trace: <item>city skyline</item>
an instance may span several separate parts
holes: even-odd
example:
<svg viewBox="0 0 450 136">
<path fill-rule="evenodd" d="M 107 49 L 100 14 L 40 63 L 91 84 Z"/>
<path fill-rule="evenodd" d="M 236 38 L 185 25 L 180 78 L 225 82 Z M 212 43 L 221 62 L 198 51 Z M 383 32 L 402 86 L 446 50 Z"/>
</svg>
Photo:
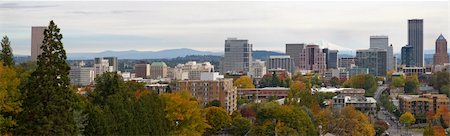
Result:
<svg viewBox="0 0 450 136">
<path fill-rule="evenodd" d="M 434 50 L 434 42 L 441 33 L 448 38 L 448 19 L 449 11 L 448 1 L 401 1 L 389 2 L 385 1 L 343 2 L 312 2 L 308 1 L 272 2 L 174 2 L 136 1 L 124 3 L 118 2 L 14 2 L 0 2 L 0 9 L 5 12 L 0 12 L 0 18 L 7 21 L 0 22 L 0 34 L 10 37 L 14 53 L 22 55 L 30 55 L 31 39 L 31 26 L 46 26 L 49 20 L 54 20 L 63 30 L 64 36 L 63 41 L 68 53 L 87 52 L 99 52 L 108 50 L 121 51 L 131 50 L 150 51 L 179 48 L 189 48 L 198 50 L 223 52 L 224 40 L 230 37 L 237 37 L 241 39 L 248 39 L 253 45 L 254 50 L 270 50 L 283 52 L 287 43 L 311 43 L 322 44 L 321 48 L 328 47 L 333 50 L 353 50 L 369 48 L 369 37 L 373 35 L 388 35 L 390 43 L 394 45 L 394 53 L 399 53 L 401 47 L 407 44 L 407 20 L 417 18 L 424 19 L 424 50 Z"/>
</svg>

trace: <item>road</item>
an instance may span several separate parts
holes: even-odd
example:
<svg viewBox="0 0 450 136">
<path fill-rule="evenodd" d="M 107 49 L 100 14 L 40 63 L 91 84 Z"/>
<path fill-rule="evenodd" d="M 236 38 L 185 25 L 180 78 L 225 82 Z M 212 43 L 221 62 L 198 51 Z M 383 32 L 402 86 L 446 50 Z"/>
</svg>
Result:
<svg viewBox="0 0 450 136">
<path fill-rule="evenodd" d="M 396 117 L 391 113 L 386 110 L 381 104 L 380 99 L 381 95 L 389 86 L 386 84 L 383 85 L 378 87 L 378 88 L 375 93 L 374 97 L 377 101 L 377 102 L 380 106 L 381 109 L 385 109 L 383 110 L 381 110 L 377 113 L 377 117 L 380 119 L 385 120 L 389 125 L 389 129 L 386 131 L 392 136 L 399 136 L 407 134 L 411 134 L 411 136 L 420 136 L 424 135 L 420 132 L 412 131 L 413 130 L 406 131 L 406 129 L 402 129 L 401 125 Z"/>
</svg>

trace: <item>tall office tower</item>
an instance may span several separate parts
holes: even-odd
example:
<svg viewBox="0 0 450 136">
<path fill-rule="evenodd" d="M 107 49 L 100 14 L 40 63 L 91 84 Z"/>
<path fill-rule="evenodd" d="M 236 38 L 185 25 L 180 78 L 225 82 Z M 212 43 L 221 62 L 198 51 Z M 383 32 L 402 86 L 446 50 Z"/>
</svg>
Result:
<svg viewBox="0 0 450 136">
<path fill-rule="evenodd" d="M 436 41 L 435 53 L 433 57 L 434 66 L 435 65 L 443 65 L 445 63 L 449 63 L 449 56 L 447 52 L 447 42 L 445 38 L 444 38 L 442 34 L 441 34 Z"/>
<path fill-rule="evenodd" d="M 387 62 L 386 63 L 387 52 L 386 54 L 387 51 L 383 49 L 373 48 L 372 49 L 362 50 L 357 50 L 356 57 L 356 66 L 360 67 L 361 68 L 367 68 L 369 69 L 369 73 L 374 75 L 375 76 L 386 76 L 387 70 L 387 66 L 386 68 Z"/>
<path fill-rule="evenodd" d="M 150 79 L 155 79 L 166 78 L 167 76 L 168 67 L 167 66 L 165 63 L 166 62 L 153 62 L 150 66 Z"/>
<path fill-rule="evenodd" d="M 340 68 L 344 68 L 348 69 L 352 67 L 352 65 L 355 65 L 355 58 L 353 57 L 341 57 L 343 58 L 339 58 L 339 66 Z"/>
<path fill-rule="evenodd" d="M 111 72 L 118 71 L 118 62 L 117 57 L 98 57 L 100 58 L 95 58 L 94 63 L 94 64 L 98 64 L 103 63 L 100 61 L 105 60 L 107 60 L 109 65 L 110 66 L 112 67 L 111 71 L 108 72 Z"/>
<path fill-rule="evenodd" d="M 145 79 L 149 78 L 150 74 L 150 64 L 135 64 L 135 77 L 140 77 Z"/>
<path fill-rule="evenodd" d="M 413 54 L 414 56 L 414 51 L 412 46 L 407 45 L 401 48 L 401 64 L 406 66 L 407 67 L 412 67 L 416 66 L 415 63 L 414 58 Z"/>
<path fill-rule="evenodd" d="M 94 81 L 95 76 L 95 72 L 93 67 L 87 67 L 75 66 L 71 66 L 71 68 L 69 72 L 69 76 L 71 83 L 71 84 L 76 85 L 86 86 L 92 84 Z"/>
<path fill-rule="evenodd" d="M 338 67 L 338 50 L 329 50 L 328 48 L 324 48 L 326 49 L 323 49 L 323 51 L 326 55 L 326 63 L 327 69 L 337 69 Z"/>
<path fill-rule="evenodd" d="M 225 50 L 223 62 L 220 64 L 224 65 L 222 66 L 221 73 L 248 73 L 250 68 L 250 63 L 252 60 L 252 44 L 248 44 L 248 40 L 242 39 L 232 38 L 228 38 L 225 42 Z"/>
<path fill-rule="evenodd" d="M 408 45 L 413 47 L 413 57 L 415 62 L 415 66 L 419 67 L 423 67 L 424 65 L 423 60 L 424 62 L 423 53 L 423 19 L 410 19 L 412 20 L 408 20 Z"/>
<path fill-rule="evenodd" d="M 253 78 L 261 78 L 265 75 L 267 70 L 266 67 L 265 62 L 258 59 L 256 60 L 251 62 L 250 70 L 250 74 L 252 77 Z"/>
<path fill-rule="evenodd" d="M 302 51 L 300 54 L 300 70 L 310 70 L 316 73 L 324 74 L 326 70 L 326 55 L 325 57 L 326 54 L 322 52 L 322 51 L 319 47 L 319 45 L 307 45 Z"/>
<path fill-rule="evenodd" d="M 269 59 L 267 65 L 267 69 L 283 69 L 291 73 L 292 74 L 294 74 L 294 65 L 292 59 L 287 55 L 281 55 L 277 56 L 269 56 Z"/>
<path fill-rule="evenodd" d="M 293 60 L 295 68 L 293 69 L 296 69 L 300 67 L 299 63 L 300 59 L 300 53 L 303 49 L 305 45 L 306 44 L 286 44 L 286 52 L 285 50 L 286 55 L 289 55 L 292 60 Z"/>
<path fill-rule="evenodd" d="M 44 52 L 39 48 L 42 46 L 44 37 L 44 30 L 47 28 L 44 26 L 32 26 L 31 43 L 31 59 L 32 61 L 36 61 L 38 56 Z"/>
<path fill-rule="evenodd" d="M 387 65 L 387 70 L 395 70 L 395 65 L 394 60 L 393 49 L 392 45 L 389 45 L 389 40 L 388 36 L 370 36 L 370 48 L 374 48 L 383 49 L 387 51 L 387 55 L 386 59 Z"/>
</svg>

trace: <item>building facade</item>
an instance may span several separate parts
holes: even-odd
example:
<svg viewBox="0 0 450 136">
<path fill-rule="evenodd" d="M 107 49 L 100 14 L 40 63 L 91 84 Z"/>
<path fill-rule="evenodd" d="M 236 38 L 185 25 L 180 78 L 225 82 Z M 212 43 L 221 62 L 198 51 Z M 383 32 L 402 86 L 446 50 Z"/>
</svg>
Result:
<svg viewBox="0 0 450 136">
<path fill-rule="evenodd" d="M 96 76 L 100 75 L 106 72 L 114 72 L 113 69 L 112 65 L 111 67 L 108 60 L 100 59 L 97 60 L 97 58 L 94 64 L 94 72 Z"/>
<path fill-rule="evenodd" d="M 294 69 L 298 69 L 300 66 L 300 62 L 299 64 L 300 58 L 300 54 L 303 49 L 304 49 L 305 45 L 306 44 L 299 43 L 297 44 L 286 44 L 285 53 L 290 56 L 294 63 Z"/>
<path fill-rule="evenodd" d="M 168 67 L 167 66 L 165 62 L 153 62 L 150 66 L 150 79 L 157 79 L 166 78 L 167 76 Z"/>
<path fill-rule="evenodd" d="M 278 99 L 286 98 L 288 96 L 289 88 L 279 87 L 267 87 L 263 88 L 247 88 L 249 89 L 240 88 L 238 89 L 238 93 L 239 97 L 254 101 L 255 100 L 261 100 L 265 101 L 271 99 L 271 98 Z M 257 98 L 252 98 L 255 97 Z"/>
<path fill-rule="evenodd" d="M 387 70 L 387 64 L 386 59 L 387 55 L 386 50 L 374 48 L 370 49 L 364 50 L 357 50 L 356 57 L 356 66 L 363 68 L 368 68 L 369 70 L 369 74 L 373 74 L 375 76 L 386 76 Z"/>
<path fill-rule="evenodd" d="M 135 64 L 135 77 L 138 77 L 146 79 L 149 78 L 150 74 L 150 64 Z"/>
<path fill-rule="evenodd" d="M 435 53 L 433 57 L 433 64 L 436 65 L 444 65 L 445 63 L 449 63 L 449 56 L 447 50 L 447 42 L 445 38 L 444 38 L 442 34 L 441 34 L 436 41 L 435 49 Z"/>
<path fill-rule="evenodd" d="M 370 48 L 375 48 L 382 49 L 387 51 L 387 55 L 386 59 L 387 65 L 387 70 L 395 70 L 395 67 L 396 65 L 394 60 L 393 49 L 392 45 L 389 45 L 389 40 L 388 36 L 370 36 Z"/>
<path fill-rule="evenodd" d="M 423 19 L 411 19 L 409 20 L 408 21 L 408 45 L 410 45 L 411 46 L 413 51 L 412 56 L 414 60 L 415 64 L 414 66 L 421 67 L 425 66 L 424 65 L 423 50 Z"/>
<path fill-rule="evenodd" d="M 350 57 L 341 57 L 343 58 L 339 58 L 338 64 L 339 62 L 339 67 L 343 68 L 347 68 L 348 69 L 352 67 L 352 65 L 355 65 L 356 64 L 355 59 L 356 58 Z"/>
<path fill-rule="evenodd" d="M 300 54 L 300 70 L 310 70 L 316 73 L 322 74 L 325 73 L 326 69 L 326 54 L 322 52 L 322 51 L 319 47 L 319 45 L 307 45 L 302 51 Z"/>
<path fill-rule="evenodd" d="M 210 102 L 214 100 L 218 100 L 221 104 L 227 111 L 230 114 L 237 109 L 237 88 L 233 86 L 233 79 L 230 79 L 226 78 L 228 79 L 206 80 L 186 80 L 178 81 L 176 84 L 176 91 L 189 91 L 193 97 L 195 97 L 199 103 L 203 106 L 205 106 Z"/>
<path fill-rule="evenodd" d="M 326 65 L 327 69 L 337 69 L 338 65 L 338 50 L 331 50 L 327 48 L 322 49 L 322 52 L 325 53 L 325 57 Z"/>
<path fill-rule="evenodd" d="M 347 106 L 351 106 L 358 110 L 362 112 L 368 113 L 374 115 L 375 115 L 376 111 L 376 103 L 377 103 L 375 99 L 371 97 L 357 96 L 349 96 L 341 94 L 334 97 L 333 98 L 333 109 L 338 110 L 339 110 Z"/>
<path fill-rule="evenodd" d="M 277 56 L 269 56 L 269 59 L 267 64 L 267 68 L 270 69 L 284 69 L 292 74 L 294 73 L 294 65 L 292 59 L 287 55 L 281 55 Z"/>
<path fill-rule="evenodd" d="M 69 72 L 69 76 L 71 83 L 71 84 L 76 85 L 85 86 L 93 84 L 95 78 L 95 74 L 94 69 L 93 67 L 87 67 L 75 66 L 71 66 L 71 68 Z"/>
<path fill-rule="evenodd" d="M 436 113 L 436 112 L 439 108 L 448 107 L 449 105 L 449 98 L 444 94 L 424 94 L 420 95 L 400 95 L 398 96 L 399 102 L 399 108 L 402 113 L 406 112 L 410 112 L 415 115 L 424 115 L 428 112 Z"/>
<path fill-rule="evenodd" d="M 414 51 L 412 46 L 407 45 L 401 48 L 401 64 L 408 67 L 412 67 L 416 66 L 415 64 L 416 62 L 414 60 Z"/>
<path fill-rule="evenodd" d="M 94 63 L 95 64 L 99 64 L 104 62 L 101 61 L 106 60 L 108 61 L 108 65 L 111 67 L 111 71 L 108 72 L 118 71 L 118 61 L 117 57 L 97 57 L 99 58 L 95 58 Z"/>
<path fill-rule="evenodd" d="M 225 48 L 224 57 L 221 63 L 222 66 L 221 71 L 222 74 L 229 73 L 248 73 L 250 69 L 250 64 L 252 60 L 252 44 L 248 44 L 248 40 L 233 38 L 228 38 L 225 42 Z"/>
<path fill-rule="evenodd" d="M 252 61 L 250 69 L 250 71 L 249 75 L 253 78 L 257 78 L 257 79 L 261 78 L 266 74 L 267 70 L 266 66 L 264 61 L 258 60 L 254 60 L 256 61 Z"/>
<path fill-rule="evenodd" d="M 31 32 L 31 61 L 37 61 L 37 57 L 43 52 L 41 48 L 41 47 L 43 43 L 44 35 L 44 30 L 47 28 L 44 26 L 33 26 Z"/>
</svg>

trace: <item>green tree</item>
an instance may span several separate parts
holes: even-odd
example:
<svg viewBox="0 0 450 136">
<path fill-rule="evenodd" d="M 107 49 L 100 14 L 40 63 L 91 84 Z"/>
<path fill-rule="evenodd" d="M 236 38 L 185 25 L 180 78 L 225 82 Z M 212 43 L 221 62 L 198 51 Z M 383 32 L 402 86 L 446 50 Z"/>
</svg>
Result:
<svg viewBox="0 0 450 136">
<path fill-rule="evenodd" d="M 395 87 L 401 87 L 405 86 L 405 80 L 403 76 L 399 76 L 401 77 L 394 77 L 392 81 L 392 85 Z"/>
<path fill-rule="evenodd" d="M 239 88 L 255 88 L 255 85 L 254 85 L 252 80 L 251 77 L 247 76 L 242 76 L 240 77 L 236 80 L 234 82 L 234 86 L 238 87 Z"/>
<path fill-rule="evenodd" d="M 432 84 L 435 89 L 440 89 L 442 86 L 450 84 L 450 73 L 445 71 L 441 71 L 434 73 L 432 77 Z"/>
<path fill-rule="evenodd" d="M 417 93 L 417 90 L 419 86 L 419 81 L 417 76 L 414 75 L 410 77 L 407 77 L 405 84 L 405 85 L 404 89 L 405 93 L 409 94 L 413 94 Z"/>
<path fill-rule="evenodd" d="M 205 117 L 207 121 L 207 123 L 212 127 L 207 129 L 206 130 L 206 134 L 209 135 L 214 135 L 219 131 L 230 126 L 232 121 L 231 118 L 226 111 L 226 110 L 221 107 L 209 107 L 205 109 L 204 110 Z"/>
<path fill-rule="evenodd" d="M 3 61 L 3 65 L 10 66 L 14 66 L 15 64 L 13 57 L 12 48 L 11 50 L 9 38 L 6 36 L 4 36 L 1 43 L 2 48 L 0 56 L 0 61 Z"/>
<path fill-rule="evenodd" d="M 344 83 L 344 87 L 348 87 L 365 89 L 366 90 L 365 93 L 366 96 L 373 96 L 378 86 L 377 87 L 377 82 L 375 77 L 373 75 L 369 74 L 359 74 L 354 76 L 353 76 L 348 80 Z"/>
<path fill-rule="evenodd" d="M 42 47 L 43 53 L 38 56 L 37 64 L 37 68 L 31 75 L 28 82 L 23 91 L 23 112 L 21 112 L 18 131 L 15 131 L 20 135 L 75 135 L 79 133 L 74 117 L 74 110 L 78 107 L 77 96 L 70 86 L 70 80 L 68 76 L 70 67 L 66 62 L 67 57 L 61 40 L 64 37 L 60 34 L 60 30 L 54 22 L 51 20 L 49 25 L 44 31 L 44 38 Z"/>
<path fill-rule="evenodd" d="M 220 101 L 218 100 L 214 100 L 210 102 L 209 102 L 207 106 L 208 107 L 215 106 L 216 107 L 220 107 L 221 105 Z"/>
<path fill-rule="evenodd" d="M 99 86 L 93 93 L 88 96 L 89 103 L 87 107 L 87 111 L 88 118 L 85 123 L 87 124 L 84 134 L 87 135 L 168 135 L 169 128 L 168 125 L 168 121 L 165 117 L 166 114 L 164 110 L 165 106 L 163 99 L 159 97 L 156 93 L 145 90 L 141 84 L 132 82 L 125 82 L 115 73 L 105 73 L 96 78 L 96 86 Z M 100 97 L 100 94 L 106 95 Z M 108 85 L 111 87 L 104 87 Z"/>
<path fill-rule="evenodd" d="M 245 118 L 241 116 L 237 116 L 232 119 L 231 128 L 231 133 L 236 136 L 242 136 L 249 132 L 252 126 L 251 121 L 246 118 Z"/>
<path fill-rule="evenodd" d="M 20 97 L 20 93 L 18 88 L 20 83 L 19 73 L 17 73 L 14 69 L 14 68 L 8 66 L 4 66 L 0 60 L 0 135 L 8 135 L 17 125 L 17 121 L 16 116 L 22 111 Z"/>
</svg>

